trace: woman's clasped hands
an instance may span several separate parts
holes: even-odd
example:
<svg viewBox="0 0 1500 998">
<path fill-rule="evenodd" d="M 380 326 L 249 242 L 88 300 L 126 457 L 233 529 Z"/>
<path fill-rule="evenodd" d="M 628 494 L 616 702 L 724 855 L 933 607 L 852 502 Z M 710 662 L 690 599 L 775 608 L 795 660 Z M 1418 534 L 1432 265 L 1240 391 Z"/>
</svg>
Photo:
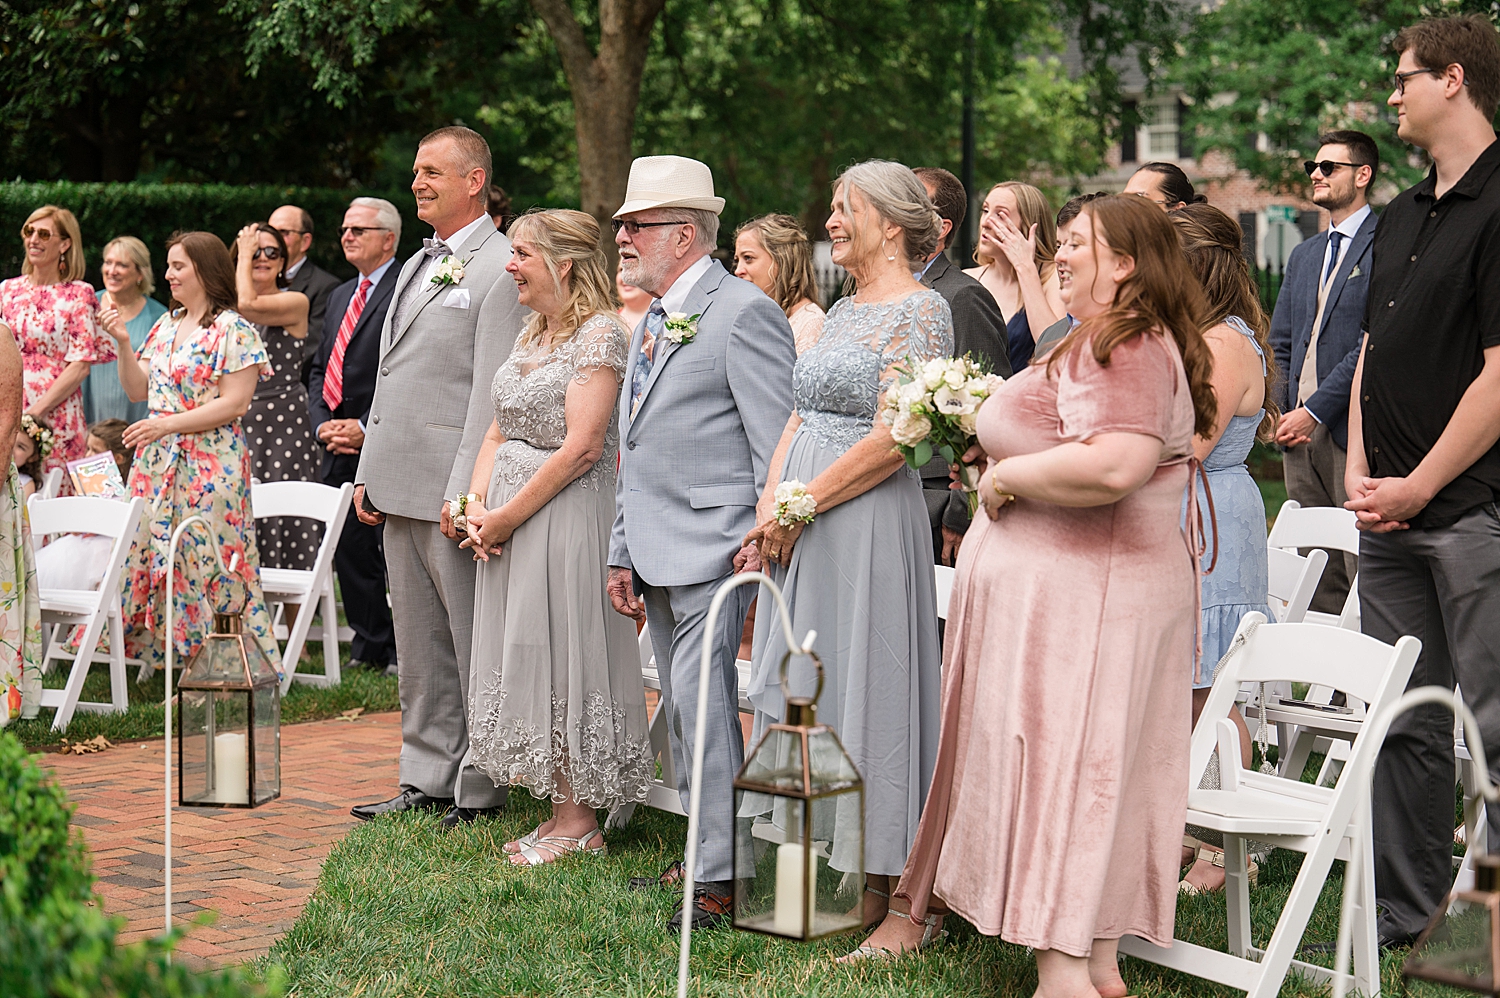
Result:
<svg viewBox="0 0 1500 998">
<path fill-rule="evenodd" d="M 744 545 L 756 545 L 762 558 L 766 561 L 787 567 L 790 563 L 794 546 L 806 524 L 799 522 L 786 527 L 773 517 L 752 529 L 744 538 Z"/>
<path fill-rule="evenodd" d="M 491 555 L 498 557 L 502 552 L 503 544 L 509 541 L 513 528 L 501 514 L 503 510 L 487 510 L 479 499 L 469 501 L 464 511 L 467 535 L 460 543 L 460 548 L 473 550 L 475 561 L 488 561 Z"/>
</svg>

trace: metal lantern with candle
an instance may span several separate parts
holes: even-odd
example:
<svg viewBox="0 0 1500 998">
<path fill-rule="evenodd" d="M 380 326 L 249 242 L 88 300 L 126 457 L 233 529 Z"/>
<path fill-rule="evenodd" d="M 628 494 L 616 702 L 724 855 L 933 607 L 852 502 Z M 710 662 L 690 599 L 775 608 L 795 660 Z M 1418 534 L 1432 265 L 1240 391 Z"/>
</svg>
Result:
<svg viewBox="0 0 1500 998">
<path fill-rule="evenodd" d="M 213 628 L 192 658 L 179 683 L 178 737 L 179 801 L 180 805 L 251 808 L 280 796 L 279 726 L 280 684 L 276 666 L 253 637 L 244 633 L 240 614 L 215 613 Z"/>
<path fill-rule="evenodd" d="M 807 653 L 817 671 L 817 689 L 811 698 L 791 697 L 788 685 L 789 652 L 781 661 L 780 678 L 786 705 L 786 722 L 769 725 L 735 779 L 736 813 L 734 864 L 737 879 L 734 919 L 736 928 L 802 940 L 816 939 L 863 926 L 863 782 L 832 728 L 816 722 L 816 702 L 824 684 L 823 666 L 815 654 Z"/>
<path fill-rule="evenodd" d="M 1482 856 L 1474 861 L 1474 889 L 1453 891 L 1418 938 L 1403 967 L 1403 976 L 1408 979 L 1408 993 L 1415 995 L 1424 993 L 1420 985 L 1412 986 L 1411 981 L 1426 981 L 1481 994 L 1498 995 L 1495 972 L 1500 963 L 1500 857 Z"/>
</svg>

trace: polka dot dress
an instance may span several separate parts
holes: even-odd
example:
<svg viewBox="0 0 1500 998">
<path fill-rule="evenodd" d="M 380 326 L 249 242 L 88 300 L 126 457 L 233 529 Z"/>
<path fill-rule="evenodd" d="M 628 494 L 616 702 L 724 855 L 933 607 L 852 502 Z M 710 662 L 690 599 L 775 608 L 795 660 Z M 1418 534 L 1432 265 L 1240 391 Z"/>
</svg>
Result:
<svg viewBox="0 0 1500 998">
<path fill-rule="evenodd" d="M 306 340 L 297 340 L 280 327 L 258 326 L 275 372 L 272 378 L 259 383 L 250 406 L 241 423 L 251 450 L 255 480 L 262 482 L 289 481 L 319 481 L 321 453 L 312 430 L 306 389 L 299 380 Z M 257 520 L 256 533 L 262 567 L 312 570 L 321 538 L 322 525 L 319 521 L 285 517 Z"/>
</svg>

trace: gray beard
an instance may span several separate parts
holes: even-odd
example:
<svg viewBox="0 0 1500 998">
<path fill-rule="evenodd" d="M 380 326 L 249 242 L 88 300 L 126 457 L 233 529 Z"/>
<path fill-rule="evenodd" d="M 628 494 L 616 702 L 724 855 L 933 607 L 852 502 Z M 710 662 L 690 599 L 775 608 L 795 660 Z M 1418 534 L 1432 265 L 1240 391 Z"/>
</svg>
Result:
<svg viewBox="0 0 1500 998">
<path fill-rule="evenodd" d="M 668 289 L 663 286 L 669 266 L 668 261 L 649 261 L 644 257 L 637 257 L 633 263 L 627 258 L 622 262 L 621 277 L 624 282 L 650 294 L 656 299 L 661 295 L 653 289 L 658 287 L 663 294 Z"/>
</svg>

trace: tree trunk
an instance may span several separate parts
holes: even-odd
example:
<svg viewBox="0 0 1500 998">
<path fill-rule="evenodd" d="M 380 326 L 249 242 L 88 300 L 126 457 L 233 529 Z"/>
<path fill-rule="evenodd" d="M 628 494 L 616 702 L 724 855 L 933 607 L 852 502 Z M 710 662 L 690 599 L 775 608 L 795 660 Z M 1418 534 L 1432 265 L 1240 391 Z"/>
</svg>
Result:
<svg viewBox="0 0 1500 998">
<path fill-rule="evenodd" d="M 595 53 L 566 0 L 531 0 L 532 6 L 543 19 L 559 51 L 575 109 L 582 209 L 599 220 L 612 269 L 615 261 L 614 241 L 608 237 L 609 221 L 624 199 L 632 155 L 633 130 L 650 36 L 666 0 L 598 0 L 600 43 Z"/>
</svg>

